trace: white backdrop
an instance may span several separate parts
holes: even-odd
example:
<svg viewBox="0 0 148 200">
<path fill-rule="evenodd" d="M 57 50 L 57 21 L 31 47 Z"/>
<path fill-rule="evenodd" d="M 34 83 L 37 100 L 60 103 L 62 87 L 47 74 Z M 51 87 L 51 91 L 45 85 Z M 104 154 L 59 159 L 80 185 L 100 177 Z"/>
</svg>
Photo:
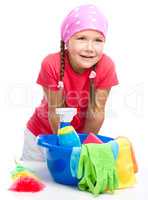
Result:
<svg viewBox="0 0 148 200">
<path fill-rule="evenodd" d="M 120 85 L 113 88 L 107 103 L 106 114 L 106 119 L 101 130 L 102 134 L 113 137 L 121 135 L 127 136 L 133 143 L 140 165 L 147 166 L 148 158 L 144 155 L 147 150 L 147 145 L 148 137 L 144 113 L 146 109 L 146 68 L 148 67 L 147 54 L 148 31 L 146 18 L 148 18 L 146 1 L 142 0 L 94 0 L 90 1 L 84 0 L 73 0 L 69 1 L 63 0 L 10 0 L 0 1 L 0 92 L 0 124 L 1 131 L 0 152 L 3 163 L 1 172 L 5 169 L 9 169 L 8 163 L 13 162 L 14 157 L 19 157 L 23 142 L 23 132 L 27 121 L 31 115 L 34 109 L 40 102 L 42 95 L 42 91 L 40 87 L 36 82 L 42 59 L 49 53 L 54 52 L 59 50 L 60 32 L 60 25 L 63 19 L 70 10 L 74 7 L 84 3 L 94 3 L 100 7 L 109 20 L 109 31 L 107 36 L 107 40 L 105 48 L 105 52 L 112 57 L 116 64 Z"/>
</svg>

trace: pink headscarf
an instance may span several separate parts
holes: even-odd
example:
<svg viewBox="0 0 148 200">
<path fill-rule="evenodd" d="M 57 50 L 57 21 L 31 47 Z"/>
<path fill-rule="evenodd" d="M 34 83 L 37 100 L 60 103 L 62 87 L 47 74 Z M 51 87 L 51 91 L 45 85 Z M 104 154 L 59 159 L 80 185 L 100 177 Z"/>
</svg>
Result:
<svg viewBox="0 0 148 200">
<path fill-rule="evenodd" d="M 108 26 L 108 23 L 106 18 L 96 6 L 94 5 L 88 4 L 90 5 L 82 5 L 74 9 L 67 15 L 62 24 L 61 29 L 61 38 L 65 43 L 76 33 L 83 30 L 92 29 L 100 32 L 106 37 L 107 30 Z"/>
</svg>

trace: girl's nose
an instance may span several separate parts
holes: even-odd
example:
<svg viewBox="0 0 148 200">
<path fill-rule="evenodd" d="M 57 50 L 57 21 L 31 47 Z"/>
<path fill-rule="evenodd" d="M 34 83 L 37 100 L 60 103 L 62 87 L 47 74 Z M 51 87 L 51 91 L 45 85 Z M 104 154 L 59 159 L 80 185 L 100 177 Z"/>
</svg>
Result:
<svg viewBox="0 0 148 200">
<path fill-rule="evenodd" d="M 86 49 L 92 51 L 94 50 L 94 46 L 92 41 L 88 41 L 87 44 Z"/>
</svg>

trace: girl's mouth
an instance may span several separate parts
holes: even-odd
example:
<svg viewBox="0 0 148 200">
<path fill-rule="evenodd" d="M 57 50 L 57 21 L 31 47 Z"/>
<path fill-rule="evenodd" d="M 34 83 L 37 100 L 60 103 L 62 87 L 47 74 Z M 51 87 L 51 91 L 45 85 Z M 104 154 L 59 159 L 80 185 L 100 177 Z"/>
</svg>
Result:
<svg viewBox="0 0 148 200">
<path fill-rule="evenodd" d="M 95 57 L 91 56 L 79 55 L 83 58 L 85 58 L 89 59 L 90 57 L 90 59 Z"/>
</svg>

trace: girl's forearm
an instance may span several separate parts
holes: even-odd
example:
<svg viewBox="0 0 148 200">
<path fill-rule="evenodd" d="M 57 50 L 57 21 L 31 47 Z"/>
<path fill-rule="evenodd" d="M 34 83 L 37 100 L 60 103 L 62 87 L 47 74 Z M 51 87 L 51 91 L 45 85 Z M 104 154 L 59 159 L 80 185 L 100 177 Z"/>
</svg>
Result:
<svg viewBox="0 0 148 200">
<path fill-rule="evenodd" d="M 89 132 L 98 133 L 104 121 L 104 112 L 100 112 L 90 113 L 88 111 L 86 118 L 84 127 L 83 132 Z"/>
<path fill-rule="evenodd" d="M 49 112 L 48 115 L 48 119 L 53 132 L 53 133 L 57 133 L 59 124 L 59 119 L 58 114 L 57 116 L 55 112 Z"/>
</svg>

